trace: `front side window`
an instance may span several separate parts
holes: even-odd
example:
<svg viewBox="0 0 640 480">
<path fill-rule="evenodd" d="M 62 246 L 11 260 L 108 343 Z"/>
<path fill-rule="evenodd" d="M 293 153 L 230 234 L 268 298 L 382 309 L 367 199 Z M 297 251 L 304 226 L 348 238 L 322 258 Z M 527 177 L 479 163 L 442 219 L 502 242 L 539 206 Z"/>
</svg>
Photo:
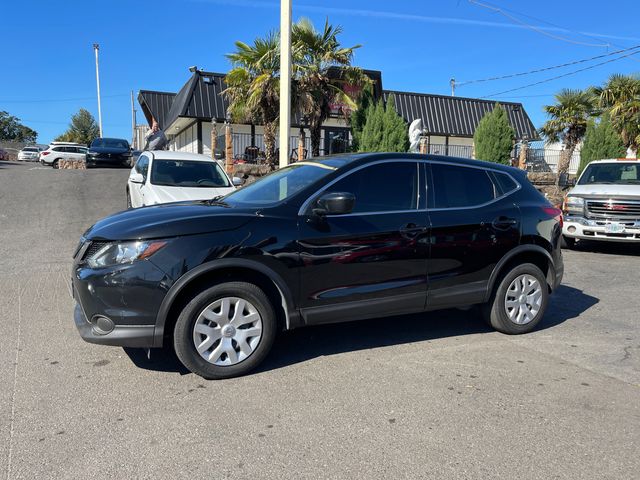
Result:
<svg viewBox="0 0 640 480">
<path fill-rule="evenodd" d="M 229 181 L 227 177 L 223 172 L 217 162 L 209 161 L 167 160 L 164 159 L 160 160 L 157 159 L 153 161 L 151 171 L 151 183 L 157 185 L 183 187 L 193 187 L 208 188 L 229 187 Z"/>
<path fill-rule="evenodd" d="M 334 159 L 320 162 L 299 162 L 278 170 L 264 177 L 253 183 L 231 193 L 224 197 L 224 201 L 232 204 L 269 205 L 285 200 L 324 177 L 335 171 L 341 163 L 339 160 Z"/>
<path fill-rule="evenodd" d="M 409 162 L 395 161 L 368 166 L 348 175 L 329 187 L 322 193 L 339 192 L 345 192 L 352 193 L 355 197 L 355 203 L 352 213 L 360 213 L 383 212 L 411 210 L 418 208 L 418 162 Z"/>
<path fill-rule="evenodd" d="M 589 165 L 581 176 L 578 182 L 579 185 L 598 184 L 636 184 L 640 183 L 640 170 L 637 163 L 624 162 L 618 163 L 611 163 L 593 164 Z"/>
<path fill-rule="evenodd" d="M 491 201 L 496 198 L 494 186 L 488 174 L 484 169 L 433 163 L 431 167 L 433 186 L 435 194 L 434 208 L 457 208 L 478 206 Z"/>
</svg>

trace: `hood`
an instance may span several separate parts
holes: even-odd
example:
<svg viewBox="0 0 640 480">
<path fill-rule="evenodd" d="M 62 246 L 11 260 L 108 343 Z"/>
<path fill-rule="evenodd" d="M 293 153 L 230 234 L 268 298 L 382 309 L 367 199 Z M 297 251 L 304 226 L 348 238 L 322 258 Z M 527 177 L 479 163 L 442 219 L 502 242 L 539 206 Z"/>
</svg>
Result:
<svg viewBox="0 0 640 480">
<path fill-rule="evenodd" d="M 88 230 L 84 235 L 88 240 L 138 240 L 160 238 L 167 238 L 179 236 L 209 233 L 236 229 L 256 218 L 256 209 L 244 209 L 213 205 L 203 202 L 188 202 L 158 205 L 129 210 L 114 214 L 99 221 Z"/>
<path fill-rule="evenodd" d="M 640 184 L 630 185 L 632 184 L 590 184 L 586 185 L 576 185 L 569 193 L 569 195 L 575 195 L 587 198 L 617 198 L 623 198 L 640 199 Z"/>
<path fill-rule="evenodd" d="M 209 200 L 219 195 L 225 195 L 234 190 L 234 187 L 207 188 L 164 186 L 154 184 L 148 191 L 147 199 L 155 203 L 165 203 L 200 200 Z"/>
<path fill-rule="evenodd" d="M 127 148 L 115 147 L 90 147 L 88 151 L 88 153 L 98 153 L 98 154 L 102 153 L 121 154 L 128 153 L 131 151 Z"/>
</svg>

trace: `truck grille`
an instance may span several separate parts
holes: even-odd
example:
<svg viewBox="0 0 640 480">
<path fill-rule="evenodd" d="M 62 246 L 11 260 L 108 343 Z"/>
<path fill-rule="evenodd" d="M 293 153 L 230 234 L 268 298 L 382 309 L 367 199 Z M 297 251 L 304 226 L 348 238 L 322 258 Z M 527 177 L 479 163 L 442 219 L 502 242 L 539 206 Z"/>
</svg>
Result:
<svg viewBox="0 0 640 480">
<path fill-rule="evenodd" d="M 586 205 L 588 216 L 591 217 L 629 219 L 640 219 L 640 201 L 618 200 L 587 200 Z"/>
</svg>

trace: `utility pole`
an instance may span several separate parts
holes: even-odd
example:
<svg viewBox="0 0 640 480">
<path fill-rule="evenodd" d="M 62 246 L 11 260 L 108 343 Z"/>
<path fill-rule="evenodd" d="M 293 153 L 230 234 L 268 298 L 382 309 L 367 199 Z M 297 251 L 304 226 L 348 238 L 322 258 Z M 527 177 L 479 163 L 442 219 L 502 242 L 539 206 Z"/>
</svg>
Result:
<svg viewBox="0 0 640 480">
<path fill-rule="evenodd" d="M 279 125 L 279 168 L 287 166 L 289 162 L 289 153 L 291 114 L 291 30 L 292 0 L 281 0 L 280 19 L 280 96 Z"/>
<path fill-rule="evenodd" d="M 97 90 L 98 110 L 98 119 L 99 125 L 100 137 L 103 137 L 103 131 L 101 109 L 100 87 L 99 70 L 99 61 L 98 56 L 99 48 L 99 44 L 95 43 L 94 42 L 93 47 L 95 53 L 96 73 Z"/>
<path fill-rule="evenodd" d="M 136 144 L 136 112 L 134 104 L 134 98 L 133 89 L 131 92 L 131 102 L 132 124 L 132 140 L 131 145 L 135 148 L 137 149 L 138 147 Z"/>
<path fill-rule="evenodd" d="M 451 92 L 451 96 L 455 96 L 455 91 L 456 83 L 455 78 L 451 78 L 450 80 Z"/>
</svg>

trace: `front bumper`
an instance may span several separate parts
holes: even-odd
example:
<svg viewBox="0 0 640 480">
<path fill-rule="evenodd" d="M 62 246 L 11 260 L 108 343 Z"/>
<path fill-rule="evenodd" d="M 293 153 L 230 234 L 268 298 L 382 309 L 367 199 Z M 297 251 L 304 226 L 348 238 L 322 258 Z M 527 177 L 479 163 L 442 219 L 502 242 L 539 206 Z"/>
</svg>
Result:
<svg viewBox="0 0 640 480">
<path fill-rule="evenodd" d="M 563 235 L 569 238 L 602 241 L 629 242 L 640 242 L 640 220 L 610 220 L 602 219 L 594 220 L 578 216 L 564 215 Z M 611 231 L 611 228 L 606 225 L 620 225 L 615 228 L 622 231 Z"/>
<path fill-rule="evenodd" d="M 97 344 L 147 348 L 162 346 L 162 335 L 156 335 L 156 321 L 157 313 L 169 287 L 172 283 L 165 273 L 148 260 L 141 260 L 131 264 L 109 267 L 97 270 L 92 269 L 82 262 L 78 262 L 74 265 L 72 283 L 72 294 L 77 303 L 74 315 L 74 320 L 80 334 L 85 341 Z"/>
<path fill-rule="evenodd" d="M 87 155 L 86 160 L 87 166 L 128 166 L 130 162 L 131 157 L 119 155 L 114 155 L 110 156 L 106 155 Z"/>
<path fill-rule="evenodd" d="M 89 343 L 105 345 L 140 348 L 150 348 L 154 346 L 154 325 L 115 325 L 114 329 L 108 333 L 100 333 L 99 329 L 87 319 L 80 305 L 76 304 L 74 315 L 74 320 L 77 328 L 82 339 Z"/>
</svg>

